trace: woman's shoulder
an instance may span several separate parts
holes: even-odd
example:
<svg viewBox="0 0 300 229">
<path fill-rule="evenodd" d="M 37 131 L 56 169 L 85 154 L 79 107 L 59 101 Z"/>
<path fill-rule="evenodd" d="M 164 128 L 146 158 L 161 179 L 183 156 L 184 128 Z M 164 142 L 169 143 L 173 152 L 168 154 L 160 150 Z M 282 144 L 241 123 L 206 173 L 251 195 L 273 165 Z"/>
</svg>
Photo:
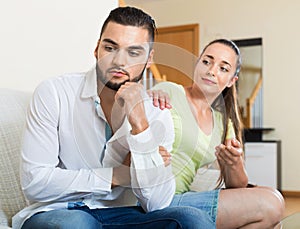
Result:
<svg viewBox="0 0 300 229">
<path fill-rule="evenodd" d="M 165 81 L 158 83 L 151 89 L 156 90 L 162 90 L 168 92 L 175 92 L 182 91 L 183 93 L 184 89 L 183 86 L 179 84 L 172 82 L 168 81 Z"/>
</svg>

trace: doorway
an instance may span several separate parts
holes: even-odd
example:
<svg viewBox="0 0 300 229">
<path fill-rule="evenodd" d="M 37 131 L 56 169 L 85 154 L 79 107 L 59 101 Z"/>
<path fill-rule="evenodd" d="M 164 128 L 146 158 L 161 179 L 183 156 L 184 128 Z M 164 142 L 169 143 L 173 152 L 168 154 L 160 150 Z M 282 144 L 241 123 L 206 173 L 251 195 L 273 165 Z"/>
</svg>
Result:
<svg viewBox="0 0 300 229">
<path fill-rule="evenodd" d="M 155 42 L 154 47 L 155 53 L 154 57 L 154 61 L 161 75 L 165 75 L 167 81 L 171 81 L 180 84 L 184 86 L 188 86 L 192 84 L 193 76 L 193 72 L 196 61 L 198 57 L 199 49 L 199 24 L 190 24 L 188 25 L 175 26 L 167 27 L 162 27 L 157 29 L 157 33 Z"/>
</svg>

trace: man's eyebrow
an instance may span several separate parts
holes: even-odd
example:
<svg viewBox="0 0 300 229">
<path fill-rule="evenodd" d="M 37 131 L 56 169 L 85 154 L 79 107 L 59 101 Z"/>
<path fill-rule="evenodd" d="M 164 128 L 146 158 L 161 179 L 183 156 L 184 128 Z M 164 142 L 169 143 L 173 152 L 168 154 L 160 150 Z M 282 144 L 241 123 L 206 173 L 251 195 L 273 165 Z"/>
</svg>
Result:
<svg viewBox="0 0 300 229">
<path fill-rule="evenodd" d="M 209 55 L 204 55 L 210 59 L 214 60 L 215 58 L 213 56 Z M 222 60 L 222 63 L 229 65 L 231 68 L 231 64 L 228 62 L 224 60 Z"/>
<path fill-rule="evenodd" d="M 116 42 L 108 38 L 104 38 L 106 39 L 103 39 L 103 42 L 109 43 L 113 45 L 118 45 Z"/>
<path fill-rule="evenodd" d="M 133 46 L 128 46 L 127 49 L 136 50 L 147 50 L 141 45 L 131 45 Z M 113 45 L 118 46 L 118 42 L 117 44 L 114 40 L 108 38 L 104 38 L 102 42 L 104 42 L 109 43 Z"/>
<path fill-rule="evenodd" d="M 142 50 L 146 50 L 145 49 L 143 46 L 139 45 L 132 45 L 134 46 L 129 46 L 128 49 Z"/>
</svg>

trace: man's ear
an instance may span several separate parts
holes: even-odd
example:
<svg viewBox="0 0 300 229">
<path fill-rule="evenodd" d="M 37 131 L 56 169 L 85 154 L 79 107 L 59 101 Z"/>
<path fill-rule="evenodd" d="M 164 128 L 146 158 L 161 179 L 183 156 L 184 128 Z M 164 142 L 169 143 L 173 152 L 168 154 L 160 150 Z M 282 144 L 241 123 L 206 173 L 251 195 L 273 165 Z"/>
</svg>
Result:
<svg viewBox="0 0 300 229">
<path fill-rule="evenodd" d="M 153 62 L 154 50 L 155 49 L 151 49 L 150 53 L 149 54 L 146 66 L 146 68 L 149 68 Z"/>
<path fill-rule="evenodd" d="M 97 60 L 98 58 L 98 50 L 100 42 L 100 38 L 97 43 L 96 47 L 94 51 L 94 55 Z"/>
<path fill-rule="evenodd" d="M 238 79 L 238 76 L 236 75 L 233 77 L 232 77 L 227 86 L 227 87 L 231 87 Z"/>
</svg>

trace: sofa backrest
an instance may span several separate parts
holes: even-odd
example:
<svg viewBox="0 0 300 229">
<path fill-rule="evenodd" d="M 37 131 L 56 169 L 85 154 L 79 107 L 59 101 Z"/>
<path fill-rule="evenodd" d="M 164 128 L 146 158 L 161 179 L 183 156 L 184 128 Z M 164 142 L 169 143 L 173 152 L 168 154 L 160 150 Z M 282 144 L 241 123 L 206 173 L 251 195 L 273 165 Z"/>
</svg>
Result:
<svg viewBox="0 0 300 229">
<path fill-rule="evenodd" d="M 0 89 L 0 225 L 7 226 L 11 226 L 11 220 L 13 215 L 26 206 L 26 202 L 23 194 L 21 190 L 19 172 L 20 153 L 22 136 L 25 123 L 25 115 L 31 94 L 26 92 L 19 91 L 8 89 Z"/>
</svg>

